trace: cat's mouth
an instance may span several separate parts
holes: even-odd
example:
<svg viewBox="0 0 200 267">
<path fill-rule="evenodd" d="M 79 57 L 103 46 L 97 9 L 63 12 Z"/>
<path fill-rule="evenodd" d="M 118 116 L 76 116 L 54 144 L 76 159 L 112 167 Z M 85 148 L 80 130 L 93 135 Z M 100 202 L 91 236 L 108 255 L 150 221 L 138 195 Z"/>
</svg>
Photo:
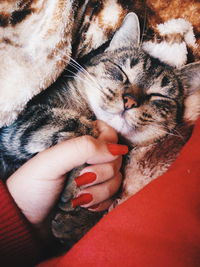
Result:
<svg viewBox="0 0 200 267">
<path fill-rule="evenodd" d="M 111 112 L 109 109 L 109 111 L 104 109 L 103 111 L 101 108 L 101 112 L 97 113 L 96 115 L 97 119 L 103 120 L 116 130 L 119 133 L 126 138 L 130 139 L 130 137 L 136 134 L 140 127 L 138 127 L 136 122 L 134 122 L 134 118 L 130 118 L 130 114 L 128 117 L 127 111 L 121 110 Z"/>
<path fill-rule="evenodd" d="M 124 123 L 125 126 L 129 128 L 129 131 L 137 131 L 138 127 L 136 121 L 134 124 L 133 119 L 133 117 L 130 121 L 130 116 L 127 115 L 127 111 L 125 110 L 123 110 L 120 115 L 121 118 Z"/>
<path fill-rule="evenodd" d="M 137 125 L 133 124 L 133 121 L 130 122 L 126 117 L 124 112 L 122 112 L 119 114 L 114 116 L 113 119 L 108 122 L 116 131 L 126 138 L 130 139 L 130 137 L 136 134 L 138 127 Z"/>
</svg>

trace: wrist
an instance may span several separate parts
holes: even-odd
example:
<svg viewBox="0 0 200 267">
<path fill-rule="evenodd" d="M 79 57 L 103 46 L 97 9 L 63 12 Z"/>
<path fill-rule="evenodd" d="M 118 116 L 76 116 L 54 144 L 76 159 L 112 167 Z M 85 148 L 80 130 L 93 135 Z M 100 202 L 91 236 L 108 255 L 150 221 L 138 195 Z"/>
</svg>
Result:
<svg viewBox="0 0 200 267">
<path fill-rule="evenodd" d="M 21 172 L 20 173 L 17 171 L 11 176 L 7 179 L 6 184 L 9 191 L 16 204 L 20 210 L 26 218 L 34 227 L 38 228 L 43 222 L 50 212 L 52 208 L 55 204 L 60 194 L 63 185 L 63 181 L 62 177 L 56 181 L 51 181 L 40 178 L 31 177 L 31 173 L 28 177 Z"/>
<path fill-rule="evenodd" d="M 26 218 L 29 222 L 29 220 L 27 216 L 25 211 L 24 213 L 23 205 L 24 207 L 22 199 L 24 198 L 20 197 L 21 196 L 23 195 L 24 196 L 23 192 L 21 191 L 19 187 L 19 183 L 11 176 L 11 177 L 7 179 L 6 184 L 7 188 L 15 203 L 22 213 Z"/>
</svg>

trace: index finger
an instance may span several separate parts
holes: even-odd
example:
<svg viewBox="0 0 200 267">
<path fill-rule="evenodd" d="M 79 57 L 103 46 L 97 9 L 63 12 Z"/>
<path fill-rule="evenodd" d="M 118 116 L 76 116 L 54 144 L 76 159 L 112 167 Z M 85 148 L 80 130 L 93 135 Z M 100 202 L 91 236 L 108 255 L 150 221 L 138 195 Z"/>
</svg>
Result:
<svg viewBox="0 0 200 267">
<path fill-rule="evenodd" d="M 90 136 L 80 136 L 70 140 L 64 141 L 44 151 L 37 154 L 37 155 L 27 162 L 19 169 L 15 173 L 19 174 L 23 169 L 23 172 L 27 171 L 27 175 L 31 172 L 30 169 L 34 170 L 34 173 L 32 170 L 32 176 L 39 177 L 46 177 L 49 179 L 56 179 L 62 176 L 74 168 L 82 165 L 86 163 L 89 164 L 99 164 L 113 161 L 115 159 L 120 155 L 126 154 L 128 151 L 126 146 L 115 144 L 107 144 Z"/>
<path fill-rule="evenodd" d="M 110 126 L 104 122 L 100 120 L 96 120 L 98 121 L 95 121 L 97 127 L 100 133 L 99 138 L 98 136 L 98 140 L 105 141 L 103 142 L 110 143 L 117 143 L 118 141 L 118 136 L 116 131 Z"/>
</svg>

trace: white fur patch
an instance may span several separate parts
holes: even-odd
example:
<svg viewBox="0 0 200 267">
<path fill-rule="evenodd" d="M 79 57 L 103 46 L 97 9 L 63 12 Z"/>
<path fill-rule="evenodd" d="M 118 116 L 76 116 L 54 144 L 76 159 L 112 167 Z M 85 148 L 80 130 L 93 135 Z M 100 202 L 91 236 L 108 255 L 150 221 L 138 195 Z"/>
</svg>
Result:
<svg viewBox="0 0 200 267">
<path fill-rule="evenodd" d="M 191 23 L 184 19 L 180 18 L 178 19 L 173 19 L 166 22 L 157 26 L 157 28 L 162 36 L 164 35 L 171 34 L 181 34 L 184 38 L 185 41 L 187 45 L 192 45 L 190 46 L 198 48 L 197 47 L 196 41 Z"/>
<path fill-rule="evenodd" d="M 159 59 L 163 62 L 167 63 L 168 65 L 177 67 L 177 68 L 182 66 L 186 63 L 187 59 L 187 48 L 185 42 L 183 42 L 179 44 L 178 43 L 170 44 L 165 41 L 164 41 L 160 43 L 155 43 L 152 41 L 148 41 L 143 44 L 143 49 L 149 54 L 154 57 Z"/>
<path fill-rule="evenodd" d="M 92 23 L 89 28 L 87 32 L 87 38 L 92 40 L 92 43 L 97 45 L 96 46 L 96 47 L 93 48 L 97 48 L 99 43 L 103 40 L 104 43 L 106 40 L 104 35 L 104 31 L 103 33 L 102 29 L 99 24 L 98 19 L 96 19 L 95 22 Z"/>
<path fill-rule="evenodd" d="M 105 6 L 101 14 L 103 19 L 103 23 L 106 25 L 110 26 L 110 27 L 114 28 L 117 24 L 119 20 L 120 14 L 121 16 L 122 9 L 120 5 L 116 3 L 116 0 L 110 0 L 105 3 Z M 115 15 L 112 15 L 113 14 Z"/>
<path fill-rule="evenodd" d="M 90 22 L 90 18 L 84 18 L 86 19 L 85 23 L 90 23 L 90 26 L 87 31 L 87 40 L 93 41 L 92 42 L 93 46 L 92 48 L 94 49 L 100 46 L 98 45 L 101 44 L 108 40 L 105 34 L 105 32 L 106 28 L 109 27 L 113 29 L 117 26 L 122 10 L 122 8 L 117 4 L 115 0 L 108 0 L 104 5 L 104 7 L 99 16 L 95 17 L 94 21 Z M 110 15 L 114 13 L 114 16 Z"/>
<path fill-rule="evenodd" d="M 187 21 L 184 19 L 178 18 L 180 19 L 173 19 L 166 22 L 157 26 L 157 28 L 161 36 L 174 35 L 178 34 L 182 37 L 183 41 L 181 43 L 177 42 L 171 42 L 163 41 L 160 43 L 155 42 L 157 41 L 149 41 L 144 43 L 143 45 L 143 49 L 152 56 L 159 59 L 163 62 L 167 63 L 167 64 L 178 68 L 182 66 L 186 63 L 187 59 L 187 46 L 191 46 L 195 48 L 197 48 L 196 40 L 194 34 L 192 24 Z"/>
</svg>

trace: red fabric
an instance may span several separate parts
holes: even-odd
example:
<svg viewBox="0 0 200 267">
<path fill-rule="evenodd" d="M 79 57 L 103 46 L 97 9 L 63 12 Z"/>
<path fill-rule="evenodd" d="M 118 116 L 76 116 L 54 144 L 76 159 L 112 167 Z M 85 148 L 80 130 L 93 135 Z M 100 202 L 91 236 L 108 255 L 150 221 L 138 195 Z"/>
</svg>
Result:
<svg viewBox="0 0 200 267">
<path fill-rule="evenodd" d="M 200 121 L 199 119 L 191 139 L 184 148 L 180 156 L 167 173 L 158 179 L 154 181 L 140 192 L 109 214 L 95 227 L 69 252 L 66 255 L 50 260 L 39 265 L 40 267 L 63 266 L 67 266 L 71 267 L 76 266 L 114 266 L 155 267 L 160 266 L 165 267 L 195 267 L 200 266 L 200 168 L 199 164 L 200 154 Z M 0 266 L 33 266 L 38 258 L 37 244 L 29 226 L 15 205 L 4 184 L 0 182 Z"/>
<path fill-rule="evenodd" d="M 0 266 L 10 267 L 11 266 L 21 266 L 19 267 L 26 266 L 34 266 L 36 262 L 39 258 L 39 251 L 37 248 L 37 244 L 34 238 L 30 227 L 16 206 L 7 189 L 1 180 L 0 182 Z"/>
<path fill-rule="evenodd" d="M 130 199 L 117 208 L 105 217 L 80 241 L 65 255 L 40 264 L 39 267 L 65 266 L 69 267 L 86 266 L 105 267 L 109 266 L 140 267 L 195 267 L 200 266 L 200 137 L 200 119 L 197 124 L 192 137 L 183 149 L 180 156 L 165 175 L 154 181 Z"/>
</svg>

